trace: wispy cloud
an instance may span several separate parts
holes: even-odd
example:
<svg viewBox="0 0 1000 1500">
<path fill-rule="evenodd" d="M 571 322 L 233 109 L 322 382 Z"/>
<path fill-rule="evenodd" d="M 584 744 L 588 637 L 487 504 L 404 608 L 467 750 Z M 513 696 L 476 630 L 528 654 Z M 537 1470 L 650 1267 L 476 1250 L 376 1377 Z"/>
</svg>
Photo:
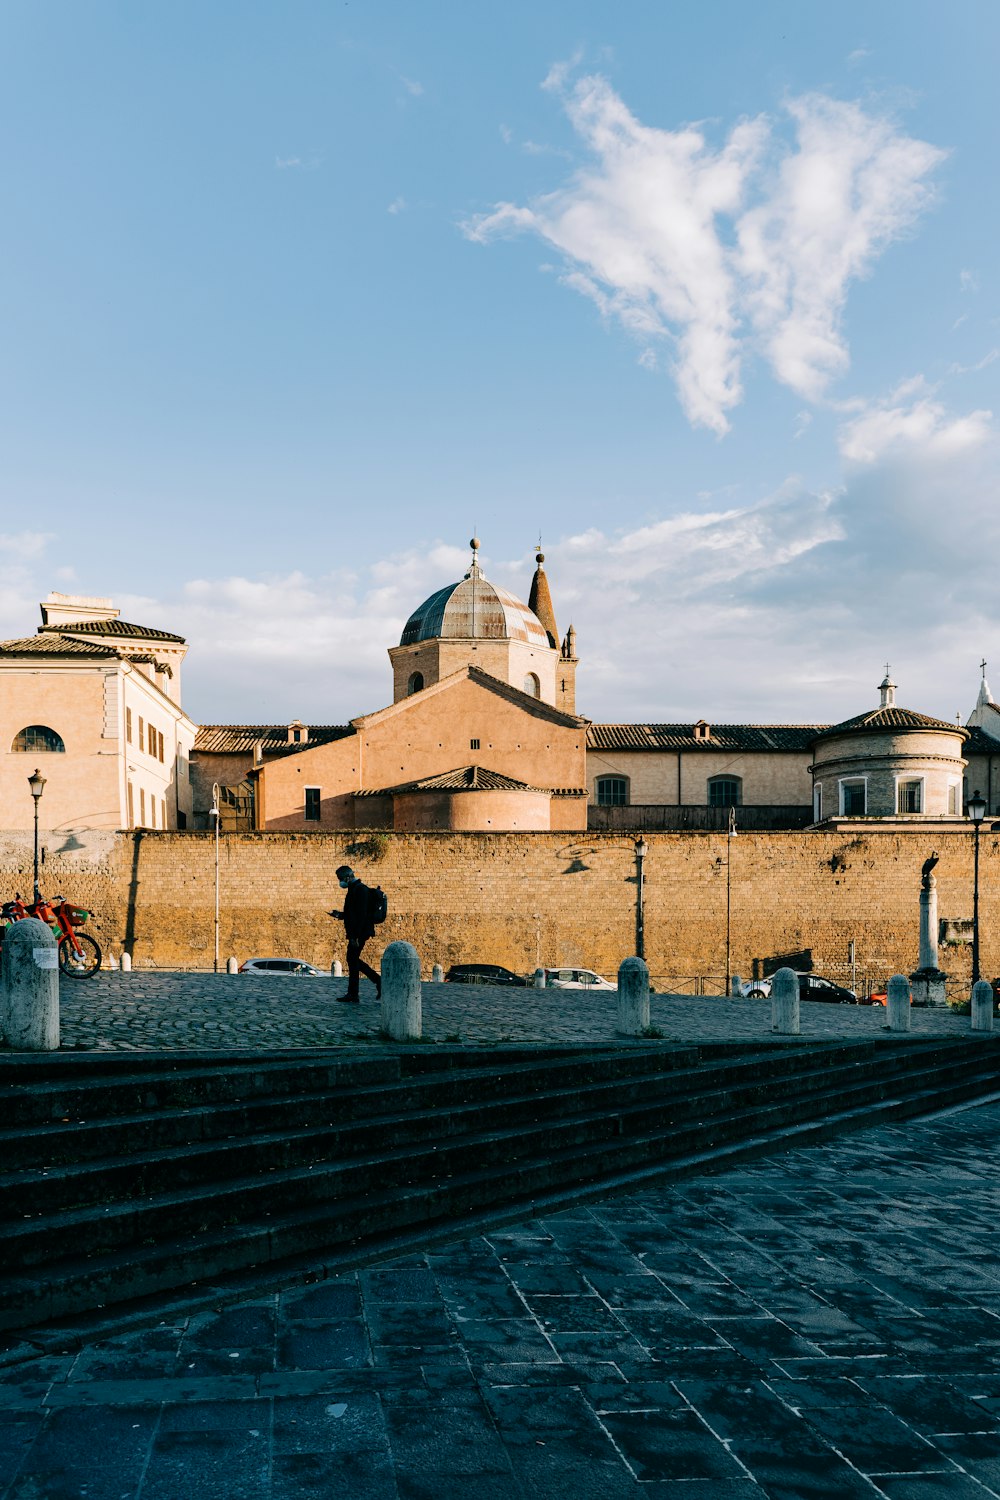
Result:
<svg viewBox="0 0 1000 1500">
<path fill-rule="evenodd" d="M 838 443 L 842 456 L 848 461 L 859 464 L 874 464 L 888 454 L 921 454 L 928 457 L 954 455 L 983 445 L 992 435 L 992 412 L 982 409 L 960 416 L 951 416 L 941 401 L 936 399 L 936 388 L 927 384 L 923 377 L 917 377 L 900 385 L 886 398 L 861 407 L 858 415 L 841 426 Z"/>
<path fill-rule="evenodd" d="M 306 156 L 291 156 L 287 157 L 275 156 L 275 169 L 281 171 L 315 171 L 322 165 L 323 158 L 320 154 L 314 153 Z"/>
<path fill-rule="evenodd" d="M 405 198 L 401 196 L 397 196 L 387 207 L 387 212 L 391 215 L 397 215 L 405 212 L 408 206 Z"/>
<path fill-rule="evenodd" d="M 816 93 L 787 101 L 778 121 L 765 116 L 738 122 L 718 149 L 710 145 L 701 126 L 672 130 L 642 125 L 604 78 L 593 74 L 571 83 L 572 63 L 553 68 L 544 85 L 558 95 L 591 161 L 560 187 L 526 205 L 503 203 L 463 224 L 465 235 L 481 244 L 505 235 L 532 232 L 563 254 L 564 284 L 592 300 L 604 316 L 649 344 L 659 340 L 669 349 L 680 402 L 690 421 L 721 434 L 729 429 L 729 413 L 742 400 L 741 366 L 747 350 L 762 351 L 778 379 L 810 401 L 818 401 L 850 362 L 840 320 L 851 282 L 867 274 L 887 245 L 907 232 L 931 200 L 930 176 L 946 153 L 903 134 L 889 118 Z"/>
<path fill-rule="evenodd" d="M 960 289 L 962 293 L 975 294 L 980 291 L 980 278 L 978 272 L 968 269 L 962 269 L 960 272 Z"/>
</svg>

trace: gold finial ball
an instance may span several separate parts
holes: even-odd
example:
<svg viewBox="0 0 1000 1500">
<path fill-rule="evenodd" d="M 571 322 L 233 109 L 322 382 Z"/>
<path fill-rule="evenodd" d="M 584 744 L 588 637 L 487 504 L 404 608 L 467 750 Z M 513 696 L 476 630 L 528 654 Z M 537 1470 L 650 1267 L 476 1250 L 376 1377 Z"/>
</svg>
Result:
<svg viewBox="0 0 1000 1500">
<path fill-rule="evenodd" d="M 474 552 L 480 548 L 480 541 L 478 537 L 473 537 L 469 544 Z"/>
<path fill-rule="evenodd" d="M 544 562 L 544 554 L 540 550 L 536 555 L 536 563 L 541 566 Z"/>
</svg>

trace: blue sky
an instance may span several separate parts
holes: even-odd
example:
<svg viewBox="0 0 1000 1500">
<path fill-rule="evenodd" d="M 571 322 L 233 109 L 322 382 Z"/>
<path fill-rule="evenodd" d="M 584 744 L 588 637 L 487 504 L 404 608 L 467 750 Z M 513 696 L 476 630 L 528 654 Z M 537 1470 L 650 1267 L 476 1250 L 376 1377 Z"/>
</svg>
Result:
<svg viewBox="0 0 1000 1500">
<path fill-rule="evenodd" d="M 2 241 L 0 633 L 28 634 L 48 590 L 113 596 L 125 615 L 189 636 L 185 705 L 198 721 L 341 721 L 389 700 L 387 649 L 420 599 L 462 571 L 475 527 L 487 574 L 525 597 L 541 532 L 560 626 L 578 628 L 580 711 L 599 719 L 828 721 L 866 708 L 888 659 L 904 703 L 948 718 L 973 706 L 981 657 L 1000 650 L 992 559 L 996 554 L 998 320 L 995 69 L 1000 13 L 992 3 L 771 4 L 427 3 L 22 3 L 0 4 L 4 233 Z"/>
</svg>

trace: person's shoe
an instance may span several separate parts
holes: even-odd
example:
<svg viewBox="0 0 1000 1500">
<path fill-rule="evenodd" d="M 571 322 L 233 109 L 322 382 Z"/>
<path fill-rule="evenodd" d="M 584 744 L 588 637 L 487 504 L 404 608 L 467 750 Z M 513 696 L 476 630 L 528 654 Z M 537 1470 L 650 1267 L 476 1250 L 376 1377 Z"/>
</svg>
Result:
<svg viewBox="0 0 1000 1500">
<path fill-rule="evenodd" d="M 381 1000 L 382 991 L 382 987 L 381 982 L 379 979 L 376 983 L 376 996 L 377 1000 Z"/>
<path fill-rule="evenodd" d="M 339 1003 L 360 1004 L 359 996 L 344 995 L 344 996 L 333 997 Z"/>
</svg>

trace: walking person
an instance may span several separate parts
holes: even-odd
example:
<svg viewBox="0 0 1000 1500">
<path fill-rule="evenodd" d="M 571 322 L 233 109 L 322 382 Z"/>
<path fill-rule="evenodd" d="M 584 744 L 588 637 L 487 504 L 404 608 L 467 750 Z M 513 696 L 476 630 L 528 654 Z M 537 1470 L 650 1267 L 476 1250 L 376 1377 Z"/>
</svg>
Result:
<svg viewBox="0 0 1000 1500">
<path fill-rule="evenodd" d="M 330 911 L 329 916 L 343 920 L 347 945 L 348 986 L 346 995 L 335 997 L 343 1003 L 359 1003 L 359 980 L 362 973 L 375 984 L 377 997 L 381 998 L 381 981 L 379 973 L 364 962 L 361 956 L 364 945 L 375 933 L 376 922 L 379 918 L 374 907 L 380 893 L 365 885 L 348 865 L 337 868 L 336 874 L 340 885 L 346 892 L 343 911 Z"/>
</svg>

